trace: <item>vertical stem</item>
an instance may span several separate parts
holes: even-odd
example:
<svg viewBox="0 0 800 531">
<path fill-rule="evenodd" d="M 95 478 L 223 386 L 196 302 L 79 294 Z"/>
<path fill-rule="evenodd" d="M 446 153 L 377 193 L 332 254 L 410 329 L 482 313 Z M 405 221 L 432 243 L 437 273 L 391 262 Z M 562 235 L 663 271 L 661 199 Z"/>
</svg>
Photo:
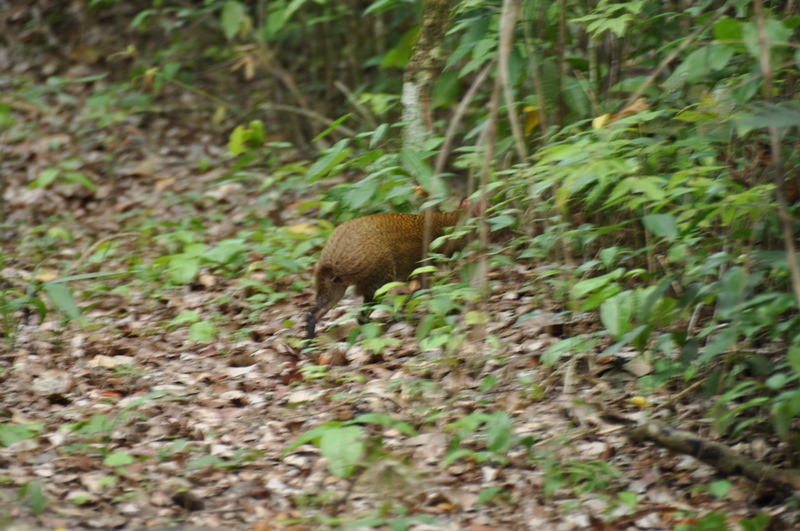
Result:
<svg viewBox="0 0 800 531">
<path fill-rule="evenodd" d="M 798 307 L 800 307 L 800 270 L 797 259 L 793 233 L 790 224 L 790 217 L 788 213 L 788 207 L 784 192 L 785 181 L 780 158 L 780 148 L 777 127 L 770 127 L 771 164 L 773 169 L 773 176 L 776 198 L 778 205 L 781 230 L 787 255 L 787 260 L 791 275 L 793 289 Z M 767 102 L 772 100 L 773 87 L 772 72 L 769 53 L 770 49 L 765 26 L 762 0 L 754 0 L 753 4 L 756 21 L 760 52 L 760 62 L 764 91 L 764 98 Z"/>
</svg>

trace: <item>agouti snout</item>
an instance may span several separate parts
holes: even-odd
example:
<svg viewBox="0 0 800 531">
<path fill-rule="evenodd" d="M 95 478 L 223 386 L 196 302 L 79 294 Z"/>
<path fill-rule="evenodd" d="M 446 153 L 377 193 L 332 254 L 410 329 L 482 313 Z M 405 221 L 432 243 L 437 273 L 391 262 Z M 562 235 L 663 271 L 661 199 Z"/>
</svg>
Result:
<svg viewBox="0 0 800 531">
<path fill-rule="evenodd" d="M 350 220 L 336 228 L 323 249 L 314 272 L 316 287 L 315 303 L 307 315 L 307 327 L 306 340 L 314 339 L 316 323 L 341 300 L 347 288 L 351 284 L 355 286 L 356 294 L 363 297 L 365 303 L 372 303 L 376 290 L 390 281 L 406 281 L 421 260 L 425 228 L 425 216 L 409 214 L 374 214 Z M 445 228 L 457 225 L 465 213 L 464 209 L 451 212 L 431 214 L 430 242 L 445 234 Z M 449 242 L 441 252 L 449 254 L 461 249 L 466 244 L 466 238 Z"/>
</svg>

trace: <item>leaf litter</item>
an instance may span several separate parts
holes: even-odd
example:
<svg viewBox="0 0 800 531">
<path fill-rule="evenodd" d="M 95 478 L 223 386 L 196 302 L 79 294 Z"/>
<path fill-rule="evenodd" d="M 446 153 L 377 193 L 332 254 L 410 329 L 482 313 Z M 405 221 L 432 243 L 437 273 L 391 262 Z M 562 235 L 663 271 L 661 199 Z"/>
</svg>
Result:
<svg viewBox="0 0 800 531">
<path fill-rule="evenodd" d="M 0 412 L 4 429 L 0 448 L 2 517 L 31 528 L 133 529 L 181 524 L 206 529 L 316 529 L 360 521 L 377 529 L 398 518 L 413 517 L 412 529 L 671 529 L 714 510 L 725 515 L 731 525 L 762 510 L 789 526 L 798 516 L 779 496 L 758 493 L 746 479 L 730 478 L 731 489 L 718 496 L 705 486 L 723 478 L 694 459 L 628 440 L 624 429 L 601 421 L 595 403 L 640 417 L 646 407 L 671 400 L 664 390 L 641 402 L 635 380 L 652 369 L 638 358 L 618 367 L 575 354 L 549 368 L 539 360 L 543 353 L 560 339 L 592 330 L 591 315 L 567 321 L 543 307 L 519 323 L 537 304 L 529 291 L 527 265 L 493 273 L 486 334 L 462 345 L 457 356 L 419 350 L 412 322 L 389 325 L 384 335 L 400 340 L 377 356 L 366 348 L 333 342 L 323 351 L 324 370 L 314 370 L 315 357 L 298 355 L 290 339 L 303 337 L 303 317 L 312 297 L 309 269 L 274 276 L 265 271 L 270 259 L 246 248 L 232 270 L 201 266 L 193 283 L 165 289 L 169 269 L 150 266 L 196 243 L 198 254 L 253 228 L 254 220 L 274 217 L 275 211 L 246 183 L 221 183 L 229 166 L 223 134 L 199 124 L 157 117 L 148 124 L 130 120 L 94 131 L 81 123 L 81 108 L 56 104 L 20 108 L 4 165 L 8 233 L 3 241 L 3 280 L 23 292 L 32 277 L 45 281 L 67 274 L 116 273 L 68 282 L 87 325 L 17 311 L 13 348 L 5 341 L 0 359 Z M 315 213 L 301 208 L 315 190 L 282 191 L 280 215 L 289 235 L 318 235 Z M 670 406 L 693 429 L 709 433 L 703 413 L 711 404 L 693 394 Z M 323 324 L 341 321 L 342 330 L 326 333 L 341 340 L 351 331 L 356 300 L 351 295 Z M 266 285 L 281 296 L 254 312 L 245 280 Z M 85 176 L 95 188 L 57 177 L 43 188 L 30 188 L 30 183 L 52 168 Z M 340 423 L 342 430 L 326 432 L 316 444 L 291 444 L 326 423 Z M 741 444 L 764 460 L 781 459 L 761 438 Z M 210 321 L 211 340 L 196 340 L 194 324 Z M 197 230 L 178 241 L 164 236 L 193 224 Z M 394 424 L 347 423 L 378 415 Z M 85 102 L 89 86 L 72 95 Z"/>
</svg>

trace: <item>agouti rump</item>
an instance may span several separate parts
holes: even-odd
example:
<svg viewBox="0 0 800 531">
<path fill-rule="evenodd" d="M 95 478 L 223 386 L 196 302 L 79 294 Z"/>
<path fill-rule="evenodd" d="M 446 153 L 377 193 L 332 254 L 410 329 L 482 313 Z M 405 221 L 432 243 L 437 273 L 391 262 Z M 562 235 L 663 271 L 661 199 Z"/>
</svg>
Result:
<svg viewBox="0 0 800 531">
<path fill-rule="evenodd" d="M 307 330 L 306 339 L 313 339 L 317 322 L 340 301 L 349 285 L 355 285 L 356 294 L 363 297 L 365 303 L 371 303 L 378 288 L 391 281 L 406 281 L 421 261 L 424 236 L 425 214 L 389 214 L 369 215 L 348 221 L 336 228 L 323 249 L 314 272 L 316 287 L 315 303 L 307 315 Z M 445 228 L 457 225 L 466 212 L 463 208 L 456 211 L 432 214 L 430 242 L 445 234 Z M 466 237 L 448 242 L 439 252 L 449 255 L 463 248 L 466 243 Z"/>
</svg>

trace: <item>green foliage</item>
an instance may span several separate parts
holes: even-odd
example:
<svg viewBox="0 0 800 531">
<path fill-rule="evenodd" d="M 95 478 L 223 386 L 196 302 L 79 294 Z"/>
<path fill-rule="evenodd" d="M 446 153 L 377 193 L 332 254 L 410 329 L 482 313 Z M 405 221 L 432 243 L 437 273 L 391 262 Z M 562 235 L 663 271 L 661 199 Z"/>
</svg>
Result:
<svg viewBox="0 0 800 531">
<path fill-rule="evenodd" d="M 24 483 L 20 488 L 18 492 L 18 500 L 22 503 L 24 503 L 31 507 L 35 515 L 40 515 L 44 510 L 46 505 L 47 499 L 44 493 L 44 490 L 42 482 L 38 480 L 35 480 Z"/>
<path fill-rule="evenodd" d="M 0 444 L 7 447 L 20 441 L 34 438 L 44 430 L 44 424 L 40 423 L 22 424 L 8 424 L 0 424 Z"/>
<path fill-rule="evenodd" d="M 86 174 L 76 171 L 65 171 L 60 168 L 48 168 L 40 173 L 38 177 L 29 184 L 29 188 L 45 188 L 57 180 L 60 179 L 66 182 L 73 182 L 81 185 L 90 190 L 95 190 L 96 186 Z M 69 165 L 65 163 L 63 165 Z"/>
<path fill-rule="evenodd" d="M 76 452 L 85 452 L 88 448 L 86 443 L 96 443 L 109 444 L 113 430 L 120 424 L 127 423 L 132 416 L 142 418 L 142 414 L 136 411 L 140 405 L 150 402 L 165 402 L 186 400 L 182 397 L 170 396 L 162 392 L 152 392 L 132 400 L 115 414 L 96 414 L 86 419 L 70 424 L 65 426 L 82 442 L 74 444 L 65 450 Z M 123 456 L 113 459 L 125 459 Z M 107 451 L 107 456 L 112 454 Z"/>
<path fill-rule="evenodd" d="M 390 337 L 384 337 L 381 332 L 381 327 L 376 323 L 368 323 L 359 327 L 359 331 L 362 336 L 362 345 L 369 351 L 379 356 L 386 347 L 399 347 L 402 343 L 399 339 Z"/>
<path fill-rule="evenodd" d="M 65 276 L 51 280 L 40 280 L 40 277 L 48 277 L 50 274 L 40 274 L 41 262 L 36 267 L 28 279 L 24 290 L 20 287 L 14 287 L 14 282 L 7 282 L 5 287 L 0 289 L 0 318 L 2 322 L 2 333 L 10 349 L 14 350 L 14 340 L 17 329 L 23 322 L 27 322 L 30 310 L 34 310 L 42 322 L 47 317 L 48 311 L 47 301 L 55 312 L 61 316 L 63 325 L 73 320 L 84 327 L 85 321 L 72 293 L 66 284 L 76 281 L 109 276 L 109 274 L 97 273 Z M 39 297 L 40 293 L 44 294 L 45 298 Z M 0 265 L 2 260 L 0 256 Z"/>
<path fill-rule="evenodd" d="M 737 432 L 751 423 L 768 419 L 771 408 L 774 427 L 780 434 L 799 411 L 790 404 L 796 384 L 796 374 L 786 374 L 787 365 L 777 365 L 758 354 L 737 355 L 730 350 L 743 343 L 755 344 L 764 340 L 793 343 L 798 331 L 794 297 L 787 289 L 788 268 L 784 260 L 760 258 L 770 252 L 760 245 L 778 230 L 771 183 L 744 185 L 714 153 L 725 148 L 723 142 L 712 136 L 699 136 L 695 129 L 672 130 L 669 120 L 685 120 L 685 112 L 672 115 L 662 112 L 644 112 L 604 129 L 576 133 L 540 150 L 535 164 L 521 168 L 516 184 L 538 198 L 540 210 L 550 206 L 565 221 L 576 213 L 593 222 L 571 227 L 568 222 L 549 226 L 555 244 L 545 245 L 550 258 L 564 252 L 589 258 L 571 273 L 575 280 L 567 290 L 554 275 L 551 280 L 566 307 L 579 311 L 598 311 L 603 330 L 590 336 L 570 337 L 550 347 L 541 360 L 550 365 L 567 353 L 590 350 L 607 336 L 613 341 L 603 354 L 612 354 L 629 344 L 641 353 L 656 351 L 665 355 L 656 361 L 656 373 L 641 380 L 644 386 L 667 384 L 671 376 L 680 375 L 688 382 L 724 358 L 729 370 L 712 372 L 707 389 L 712 394 L 726 389 L 714 409 L 717 429 Z M 751 380 L 740 381 L 745 370 L 754 370 L 771 377 L 772 390 Z M 693 116 L 698 127 L 720 127 L 715 118 Z M 537 242 L 547 243 L 548 233 L 537 237 Z M 613 247 L 604 243 L 615 233 Z M 678 138 L 666 137 L 665 130 Z"/>
<path fill-rule="evenodd" d="M 382 516 L 370 518 L 358 519 L 340 526 L 344 530 L 384 527 L 384 526 L 393 531 L 406 531 L 418 527 L 413 524 L 434 525 L 438 523 L 436 519 L 430 516 L 424 515 L 407 515 L 407 512 L 400 507 L 396 506 L 390 511 L 384 511 L 391 513 Z"/>
<path fill-rule="evenodd" d="M 212 455 L 205 455 L 189 460 L 186 466 L 190 469 L 197 469 L 216 468 L 224 470 L 236 470 L 257 459 L 262 456 L 262 452 L 254 451 L 247 448 L 239 448 L 230 456 L 225 458 Z"/>
<path fill-rule="evenodd" d="M 362 471 L 366 463 L 384 455 L 376 444 L 367 444 L 364 431 L 361 425 L 373 425 L 380 428 L 388 428 L 395 429 L 407 435 L 414 435 L 415 432 L 411 426 L 402 421 L 397 421 L 384 414 L 365 414 L 345 422 L 333 421 L 322 424 L 301 435 L 284 450 L 284 454 L 289 453 L 303 444 L 310 443 L 318 447 L 322 455 L 329 460 L 328 468 L 331 473 L 339 477 L 345 478 L 350 477 L 357 472 Z"/>
<path fill-rule="evenodd" d="M 265 138 L 264 124 L 259 120 L 250 121 L 249 127 L 238 125 L 230 135 L 228 146 L 228 151 L 233 155 L 240 155 L 250 150 L 259 148 L 264 144 Z"/>
<path fill-rule="evenodd" d="M 447 466 L 460 459 L 469 458 L 479 463 L 492 462 L 503 464 L 507 462 L 505 455 L 515 441 L 511 419 L 505 411 L 497 411 L 491 414 L 483 413 L 473 413 L 459 419 L 447 427 L 455 433 L 450 446 L 450 450 L 441 465 Z M 483 430 L 486 450 L 476 451 L 461 447 L 463 441 L 477 432 L 481 427 Z"/>
<path fill-rule="evenodd" d="M 778 211 L 768 161 L 796 168 L 798 105 L 755 101 L 764 80 L 756 20 L 745 3 L 719 17 L 708 3 L 687 4 L 683 11 L 665 12 L 663 4 L 642 2 L 544 5 L 525 0 L 512 39 L 503 110 L 522 112 L 523 145 L 531 159 L 518 155 L 508 116 L 501 112 L 488 180 L 494 208 L 487 216 L 492 229 L 521 227 L 526 233 L 506 248 L 506 264 L 523 265 L 531 283 L 524 290 L 568 318 L 576 312 L 593 312 L 599 327 L 552 344 L 540 358 L 546 366 L 582 352 L 610 356 L 630 347 L 654 367 L 640 382 L 641 389 L 686 385 L 704 379 L 716 432 L 734 436 L 758 422 L 788 441 L 800 410 L 800 327 L 780 218 L 797 218 L 796 204 L 785 214 Z M 137 113 L 161 112 L 159 98 L 194 89 L 204 62 L 234 62 L 248 80 L 278 79 L 276 101 L 292 101 L 309 121 L 288 128 L 271 107 L 266 118 L 241 111 L 228 143 L 232 166 L 216 184 L 241 183 L 278 212 L 311 184 L 320 188 L 322 199 L 301 206 L 338 221 L 375 211 L 419 211 L 424 200 L 433 205 L 455 194 L 432 168 L 455 106 L 485 64 L 497 78 L 502 2 L 456 2 L 442 53 L 447 67 L 433 87 L 437 120 L 420 151 L 406 148 L 399 137 L 400 70 L 408 61 L 419 33 L 418 2 L 379 0 L 360 12 L 339 1 L 282 0 L 256 5 L 234 0 L 210 0 L 188 6 L 157 2 L 137 13 L 129 25 L 159 47 L 130 48 L 123 54 L 134 63 L 128 83 L 53 77 L 43 92 L 18 91 L 23 101 L 71 101 L 73 84 L 93 84 L 83 128 L 110 128 Z M 211 245 L 200 220 L 194 219 L 141 227 L 163 247 L 155 261 L 130 263 L 138 282 L 154 293 L 194 285 L 205 270 L 240 281 L 254 323 L 262 310 L 300 290 L 332 223 L 282 225 L 282 219 L 248 219 L 248 230 Z M 472 310 L 477 294 L 466 283 L 472 272 L 464 266 L 459 284 L 439 274 L 430 289 L 383 299 L 379 305 L 401 320 L 421 316 L 414 335 L 420 351 L 459 352 L 466 327 L 487 324 L 493 316 Z M 383 456 L 363 425 L 411 429 L 386 417 L 363 416 L 351 422 L 327 423 L 301 436 L 291 447 L 308 442 L 317 446 L 337 477 L 353 478 L 364 460 Z M 510 447 L 519 443 L 508 413 L 471 413 L 451 423 L 452 444 L 444 465 L 460 459 L 505 464 Z M 11 339 L 24 309 L 32 306 L 44 319 L 49 305 L 69 320 L 84 322 L 68 285 L 75 277 L 0 290 L 4 337 Z M 492 82 L 478 87 L 459 127 L 448 168 L 469 175 L 482 173 Z M 799 22 L 775 10 L 765 19 L 774 99 L 792 99 L 798 53 L 790 40 Z M 579 492 L 609 488 L 618 473 L 605 462 L 567 462 L 537 455 L 545 470 L 544 489 L 549 497 L 567 485 Z M 42 170 L 30 185 L 41 188 L 72 182 L 91 190 L 95 185 L 80 160 L 71 159 Z M 275 130 L 311 131 L 320 153 L 313 165 L 291 160 L 288 143 L 270 141 Z M 169 325 L 188 326 L 191 340 L 211 341 L 224 326 L 218 313 L 182 312 Z M 74 425 L 75 435 L 89 443 L 106 442 L 120 417 L 97 415 Z M 366 349 L 377 354 L 400 345 L 372 323 L 355 330 Z M 74 237 L 64 228 L 49 227 L 36 248 L 43 255 Z M 685 529 L 718 529 L 726 524 L 724 515 L 708 512 Z M 767 127 L 781 127 L 780 152 L 765 156 Z M 2 443 L 36 436 L 25 428 L 0 426 Z M 644 69 L 650 72 L 673 51 L 678 59 L 652 81 L 636 74 Z M 330 369 L 307 365 L 300 370 L 308 382 L 329 380 Z M 620 109 L 639 88 L 650 108 L 629 112 Z M 192 466 L 232 467 L 242 461 L 207 457 L 191 461 Z M 481 492 L 480 503 L 504 501 L 507 492 L 493 486 Z M 105 455 L 107 465 L 122 468 L 134 458 L 122 451 Z M 394 519 L 381 515 L 372 525 L 406 526 L 410 521 L 398 510 Z M 541 400 L 542 384 L 522 380 L 526 399 Z M 422 396 L 435 383 L 422 380 L 407 384 L 411 396 Z M 1 104 L 0 131 L 15 124 L 8 106 Z M 590 128 L 587 121 L 613 110 L 617 114 L 603 126 Z M 91 0 L 92 9 L 117 9 L 119 0 Z M 380 21 L 382 40 L 376 47 L 374 31 L 351 31 Z M 89 259 L 95 265 L 115 250 L 107 245 Z M 499 384 L 490 374 L 479 389 L 486 394 Z M 216 104 L 226 112 L 239 111 L 229 98 Z M 635 506 L 635 495 L 619 493 L 620 503 Z M 712 495 L 723 497 L 726 485 L 711 485 Z M 747 529 L 760 528 L 759 517 L 741 523 Z M 432 424 L 444 414 L 430 411 L 424 422 Z M 568 21 L 568 32 L 558 34 L 562 19 Z M 520 315 L 519 326 L 535 314 Z"/>
</svg>

